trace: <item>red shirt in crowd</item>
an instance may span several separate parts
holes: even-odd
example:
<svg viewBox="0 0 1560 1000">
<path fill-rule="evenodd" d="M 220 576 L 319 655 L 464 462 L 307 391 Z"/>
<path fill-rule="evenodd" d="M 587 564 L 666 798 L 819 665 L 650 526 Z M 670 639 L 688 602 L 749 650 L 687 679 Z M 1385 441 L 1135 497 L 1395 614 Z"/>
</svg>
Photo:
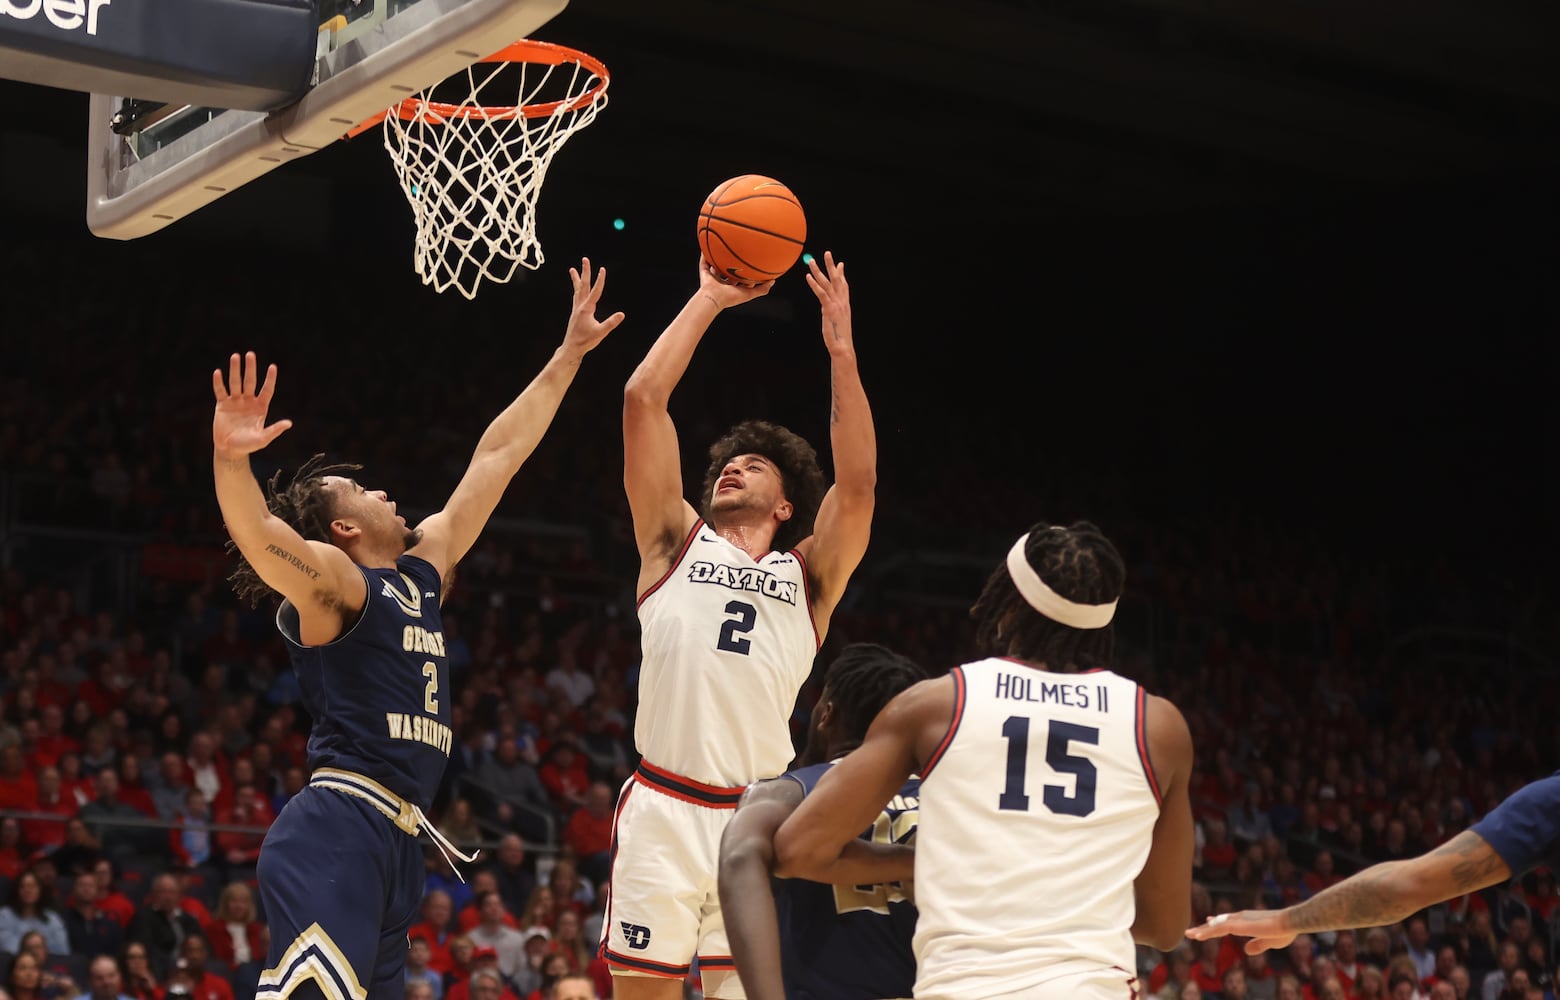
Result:
<svg viewBox="0 0 1560 1000">
<path fill-rule="evenodd" d="M 428 942 L 430 951 L 428 967 L 443 975 L 448 974 L 454 967 L 454 961 L 449 950 L 449 942 L 452 935 L 440 931 L 427 922 L 422 922 L 412 927 L 407 934 L 409 938 L 422 938 Z"/>
<path fill-rule="evenodd" d="M 587 858 L 610 850 L 613 824 L 613 817 L 610 813 L 606 816 L 599 818 L 591 814 L 589 809 L 580 807 L 570 816 L 563 834 L 564 841 L 573 849 L 577 857 Z"/>
</svg>

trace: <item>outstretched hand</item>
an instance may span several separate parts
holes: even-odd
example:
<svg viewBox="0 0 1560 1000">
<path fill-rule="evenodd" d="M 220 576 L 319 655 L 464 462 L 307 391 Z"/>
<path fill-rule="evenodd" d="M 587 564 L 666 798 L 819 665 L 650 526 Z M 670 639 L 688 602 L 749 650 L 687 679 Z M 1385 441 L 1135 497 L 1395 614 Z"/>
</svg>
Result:
<svg viewBox="0 0 1560 1000">
<path fill-rule="evenodd" d="M 565 336 L 565 344 L 584 352 L 592 350 L 625 319 L 625 314 L 620 310 L 599 321 L 594 314 L 603 292 L 607 273 L 605 267 L 598 268 L 593 282 L 589 258 L 582 258 L 578 268 L 570 268 L 569 272 L 573 288 L 573 306 Z"/>
<path fill-rule="evenodd" d="M 258 364 L 254 352 L 247 352 L 242 359 L 238 353 L 231 355 L 228 377 L 225 383 L 220 368 L 213 371 L 212 382 L 216 403 L 213 424 L 213 441 L 216 452 L 231 457 L 244 456 L 261 450 L 292 426 L 292 422 L 285 419 L 266 425 L 266 417 L 277 381 L 277 365 L 268 366 L 264 383 L 258 386 Z"/>
<path fill-rule="evenodd" d="M 766 295 L 775 286 L 773 280 L 754 285 L 744 285 L 729 281 L 721 275 L 719 271 L 701 258 L 699 263 L 700 271 L 700 293 L 709 296 L 718 309 L 725 309 Z"/>
<path fill-rule="evenodd" d="M 822 316 L 822 329 L 826 346 L 830 351 L 854 349 L 849 289 L 844 273 L 844 263 L 835 261 L 831 251 L 825 250 L 822 269 L 816 259 L 808 259 L 807 264 L 809 273 L 804 277 L 820 303 Z"/>
<path fill-rule="evenodd" d="M 1269 950 L 1285 948 L 1295 940 L 1297 932 L 1288 928 L 1282 911 L 1248 910 L 1233 913 L 1210 916 L 1206 923 L 1188 929 L 1186 936 L 1192 940 L 1201 941 L 1228 935 L 1250 937 L 1243 948 L 1247 954 L 1256 954 Z"/>
</svg>

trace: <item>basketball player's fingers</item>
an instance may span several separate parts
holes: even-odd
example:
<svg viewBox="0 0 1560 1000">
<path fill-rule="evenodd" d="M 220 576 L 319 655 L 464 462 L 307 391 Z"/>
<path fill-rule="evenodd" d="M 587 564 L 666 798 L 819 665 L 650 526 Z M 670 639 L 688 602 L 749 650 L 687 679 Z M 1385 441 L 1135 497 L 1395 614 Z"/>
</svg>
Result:
<svg viewBox="0 0 1560 1000">
<path fill-rule="evenodd" d="M 253 396 L 257 394 L 257 383 L 258 379 L 257 370 L 258 365 L 255 352 L 250 351 L 245 354 L 244 362 L 243 391 L 246 396 Z"/>
<path fill-rule="evenodd" d="M 604 266 L 597 269 L 594 280 L 591 285 L 590 296 L 592 302 L 598 301 L 603 292 L 606 278 L 606 269 Z"/>
<path fill-rule="evenodd" d="M 268 367 L 259 392 L 259 400 L 263 405 L 268 406 L 275 392 L 278 370 L 276 363 L 271 363 Z"/>
<path fill-rule="evenodd" d="M 235 394 L 241 391 L 242 383 L 242 362 L 239 353 L 233 353 L 230 358 L 229 373 L 227 385 L 230 394 Z"/>
<path fill-rule="evenodd" d="M 1256 937 L 1247 941 L 1243 947 L 1246 954 L 1253 955 L 1270 950 L 1287 946 L 1287 942 L 1280 938 L 1268 938 Z"/>
<path fill-rule="evenodd" d="M 601 321 L 601 326 L 603 329 L 603 336 L 609 334 L 621 324 L 626 317 L 622 311 L 618 311 Z"/>
<path fill-rule="evenodd" d="M 264 428 L 262 432 L 262 447 L 268 445 L 293 425 L 291 419 L 282 419 Z"/>
<path fill-rule="evenodd" d="M 214 369 L 212 373 L 212 382 L 215 399 L 219 403 L 228 398 L 226 387 L 221 369 Z"/>
</svg>

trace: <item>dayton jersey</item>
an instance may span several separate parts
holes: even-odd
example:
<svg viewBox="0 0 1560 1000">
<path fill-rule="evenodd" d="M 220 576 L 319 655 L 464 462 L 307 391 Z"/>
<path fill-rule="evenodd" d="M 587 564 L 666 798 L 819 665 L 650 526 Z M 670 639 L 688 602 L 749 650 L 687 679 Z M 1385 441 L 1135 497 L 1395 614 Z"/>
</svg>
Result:
<svg viewBox="0 0 1560 1000">
<path fill-rule="evenodd" d="M 368 776 L 403 798 L 425 809 L 430 807 L 452 750 L 448 666 L 440 615 L 441 579 L 433 566 L 417 556 L 402 555 L 393 569 L 360 568 L 368 584 L 365 605 L 355 624 L 332 643 L 307 647 L 300 643 L 296 608 L 284 601 L 277 615 L 278 628 L 288 640 L 304 706 L 314 721 L 307 748 L 309 769 L 336 768 Z"/>
<path fill-rule="evenodd" d="M 852 887 L 824 885 L 798 879 L 775 880 L 775 895 L 782 950 L 787 1000 L 874 1000 L 910 997 L 915 983 L 916 961 L 911 945 L 916 923 L 916 907 L 899 884 Z M 882 843 L 912 843 L 916 832 L 920 778 L 911 778 L 860 839 Z M 797 781 L 807 795 L 833 764 L 825 763 L 788 772 L 783 778 Z"/>
<path fill-rule="evenodd" d="M 795 755 L 788 722 L 799 689 L 810 674 L 817 646 L 804 562 L 797 552 L 771 552 L 757 562 L 699 519 L 690 532 L 669 572 L 638 601 L 643 646 L 635 736 L 637 750 L 648 762 L 694 780 L 718 786 L 735 787 L 782 773 Z"/>
<path fill-rule="evenodd" d="M 1146 862 L 1160 805 L 1160 790 L 1148 757 L 1144 731 L 1144 693 L 1138 685 L 1107 670 L 1076 674 L 1045 672 L 1006 658 L 989 658 L 953 669 L 956 705 L 948 733 L 924 767 L 915 863 L 918 922 L 914 948 L 920 966 L 915 997 L 969 998 L 1007 994 L 1061 977 L 1119 969 L 1133 976 L 1135 949 L 1130 930 L 1135 918 L 1134 881 Z"/>
</svg>

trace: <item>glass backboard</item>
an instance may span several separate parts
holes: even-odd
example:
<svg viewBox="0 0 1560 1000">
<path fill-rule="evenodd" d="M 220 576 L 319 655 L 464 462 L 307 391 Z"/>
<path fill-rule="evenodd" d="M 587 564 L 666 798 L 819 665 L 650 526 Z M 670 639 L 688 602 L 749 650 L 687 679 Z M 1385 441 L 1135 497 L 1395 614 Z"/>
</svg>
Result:
<svg viewBox="0 0 1560 1000">
<path fill-rule="evenodd" d="M 434 85 L 536 30 L 563 10 L 569 0 L 323 0 L 313 87 L 296 104 L 275 112 L 240 111 L 144 102 L 131 95 L 91 95 L 86 220 L 91 231 L 101 237 L 126 240 L 148 235 L 278 167 L 330 145 L 360 123 L 410 95 Z"/>
</svg>

